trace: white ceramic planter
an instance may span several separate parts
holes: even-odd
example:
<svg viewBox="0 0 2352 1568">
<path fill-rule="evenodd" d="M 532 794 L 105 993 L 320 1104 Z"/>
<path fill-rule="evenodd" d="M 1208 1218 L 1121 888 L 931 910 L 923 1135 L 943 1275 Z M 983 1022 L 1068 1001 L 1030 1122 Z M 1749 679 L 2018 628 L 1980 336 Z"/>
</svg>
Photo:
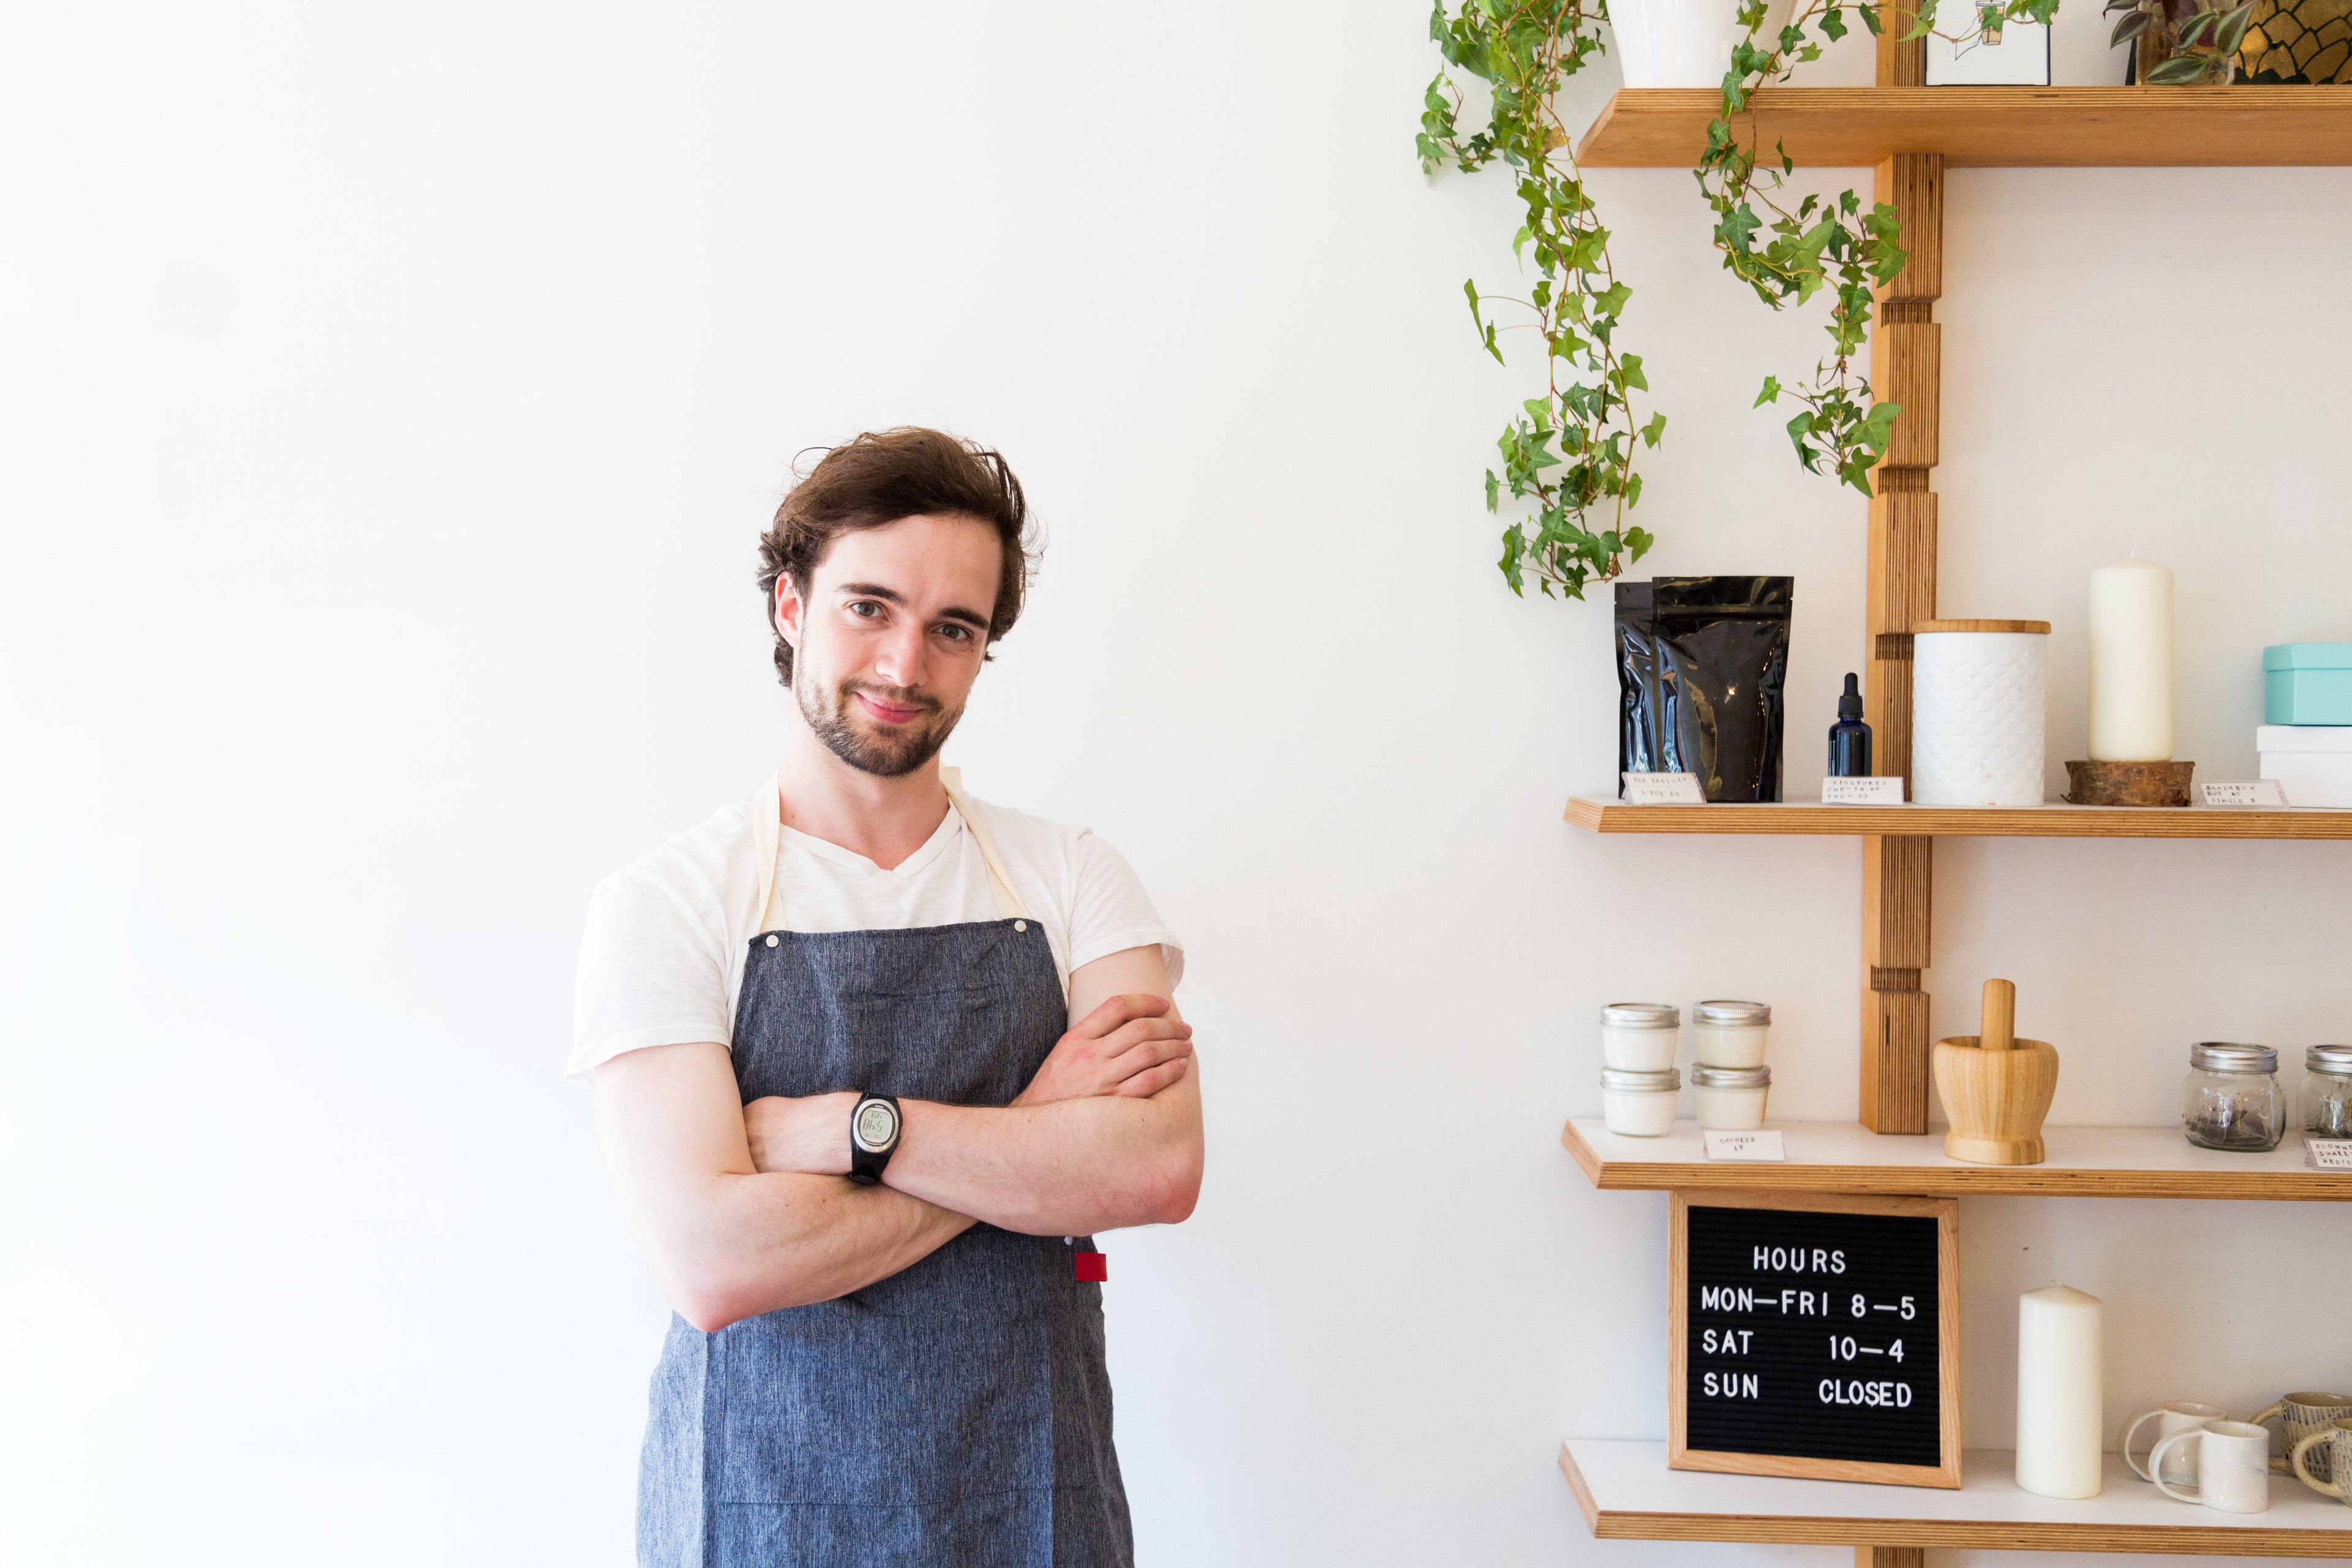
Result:
<svg viewBox="0 0 2352 1568">
<path fill-rule="evenodd" d="M 1612 0 L 1609 10 L 1625 87 L 1633 88 L 1717 88 L 1729 69 L 1732 48 L 1746 34 L 1738 22 L 1738 0 Z M 1794 0 L 1772 0 L 1759 42 L 1767 45 L 1786 23 Z"/>
<path fill-rule="evenodd" d="M 1916 804 L 1952 806 L 2022 806 L 2042 805 L 2044 778 L 2044 715 L 2047 626 L 2045 623 L 1944 623 L 1959 626 L 2035 626 L 2039 630 L 1930 630 L 1930 621 L 1914 635 L 1914 701 L 1911 798 Z"/>
</svg>

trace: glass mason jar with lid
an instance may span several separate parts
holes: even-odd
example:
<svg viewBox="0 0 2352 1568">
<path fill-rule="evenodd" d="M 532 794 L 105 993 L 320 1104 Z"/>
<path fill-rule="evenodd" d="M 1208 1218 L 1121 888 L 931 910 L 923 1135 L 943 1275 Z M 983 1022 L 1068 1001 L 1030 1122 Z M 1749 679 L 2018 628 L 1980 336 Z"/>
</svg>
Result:
<svg viewBox="0 0 2352 1568">
<path fill-rule="evenodd" d="M 2190 1047 L 2190 1068 L 2183 1086 L 2182 1120 L 2187 1141 L 2200 1147 L 2236 1152 L 2263 1152 L 2277 1147 L 2285 1131 L 2285 1100 L 2276 1078 L 2277 1053 L 2269 1047 L 2234 1042 L 2200 1042 Z"/>
<path fill-rule="evenodd" d="M 2305 1059 L 2306 1073 L 2300 1092 L 2300 1126 L 2308 1136 L 2331 1138 L 2352 1138 L 2352 1045 L 2325 1044 L 2309 1047 Z"/>
</svg>

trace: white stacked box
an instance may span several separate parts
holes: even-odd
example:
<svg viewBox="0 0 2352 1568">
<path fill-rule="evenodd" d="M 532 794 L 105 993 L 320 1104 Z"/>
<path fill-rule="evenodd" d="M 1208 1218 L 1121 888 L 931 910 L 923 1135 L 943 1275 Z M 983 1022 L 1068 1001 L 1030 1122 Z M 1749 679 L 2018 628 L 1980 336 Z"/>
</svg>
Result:
<svg viewBox="0 0 2352 1568">
<path fill-rule="evenodd" d="M 2256 728 L 2261 778 L 2279 780 L 2288 803 L 2294 806 L 2352 807 L 2352 726 L 2263 725 Z"/>
</svg>

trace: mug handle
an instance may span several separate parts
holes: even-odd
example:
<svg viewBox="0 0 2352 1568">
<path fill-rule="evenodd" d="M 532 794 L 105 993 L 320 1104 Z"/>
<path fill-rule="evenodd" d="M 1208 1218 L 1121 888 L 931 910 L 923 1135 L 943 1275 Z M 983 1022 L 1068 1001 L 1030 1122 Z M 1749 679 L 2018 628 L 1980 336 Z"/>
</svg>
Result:
<svg viewBox="0 0 2352 1568">
<path fill-rule="evenodd" d="M 2282 1436 L 2284 1447 L 2284 1401 L 2268 1406 L 2257 1414 L 2247 1418 L 2248 1425 L 2262 1426 L 2274 1418 L 2282 1423 Z M 2283 1454 L 2270 1457 L 2267 1462 L 2273 1473 L 2291 1473 L 2292 1469 L 2289 1457 Z"/>
<path fill-rule="evenodd" d="M 2164 1481 L 2160 1457 L 2174 1445 L 2197 1438 L 2202 1435 L 2201 1429 L 2189 1429 L 2173 1434 L 2159 1440 L 2148 1456 L 2147 1473 L 2150 1479 L 2167 1496 L 2184 1502 L 2202 1504 L 2201 1488 L 2196 1492 L 2177 1491 Z"/>
<path fill-rule="evenodd" d="M 2307 1486 L 2326 1495 L 2341 1499 L 2346 1496 L 2346 1484 L 2315 1479 L 2305 1467 L 2305 1456 L 2317 1446 L 2332 1439 L 2333 1430 L 2325 1428 L 2307 1436 L 2294 1445 L 2289 1457 L 2289 1463 L 2294 1474 Z"/>
<path fill-rule="evenodd" d="M 2119 1432 L 2116 1450 L 2130 1470 L 2144 1482 L 2152 1479 L 2148 1469 L 2144 1469 L 2132 1453 L 2132 1443 L 2139 1427 L 2149 1420 L 2162 1415 L 2161 1406 L 2134 1415 L 2126 1419 Z"/>
</svg>

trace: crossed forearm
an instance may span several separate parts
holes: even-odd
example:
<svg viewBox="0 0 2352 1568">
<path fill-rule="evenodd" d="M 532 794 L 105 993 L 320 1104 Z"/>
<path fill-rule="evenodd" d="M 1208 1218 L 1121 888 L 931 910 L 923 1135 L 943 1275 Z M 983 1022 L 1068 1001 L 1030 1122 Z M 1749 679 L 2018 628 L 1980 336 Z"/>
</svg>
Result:
<svg viewBox="0 0 2352 1568">
<path fill-rule="evenodd" d="M 667 1227 L 664 1273 L 683 1315 L 707 1331 L 759 1313 L 835 1299 L 910 1267 L 971 1226 L 971 1217 L 886 1187 L 859 1187 L 838 1176 L 766 1173 L 715 1174 L 699 1200 L 682 1205 L 675 1222 Z"/>
<path fill-rule="evenodd" d="M 1191 1211 L 1199 1181 L 1201 1146 L 1196 1096 L 1171 1089 L 1153 1099 L 1103 1096 L 997 1110 L 907 1100 L 900 1142 L 883 1175 L 886 1186 L 1015 1232 L 1040 1235 L 1079 1235 L 1143 1224 L 1181 1222 Z"/>
</svg>

